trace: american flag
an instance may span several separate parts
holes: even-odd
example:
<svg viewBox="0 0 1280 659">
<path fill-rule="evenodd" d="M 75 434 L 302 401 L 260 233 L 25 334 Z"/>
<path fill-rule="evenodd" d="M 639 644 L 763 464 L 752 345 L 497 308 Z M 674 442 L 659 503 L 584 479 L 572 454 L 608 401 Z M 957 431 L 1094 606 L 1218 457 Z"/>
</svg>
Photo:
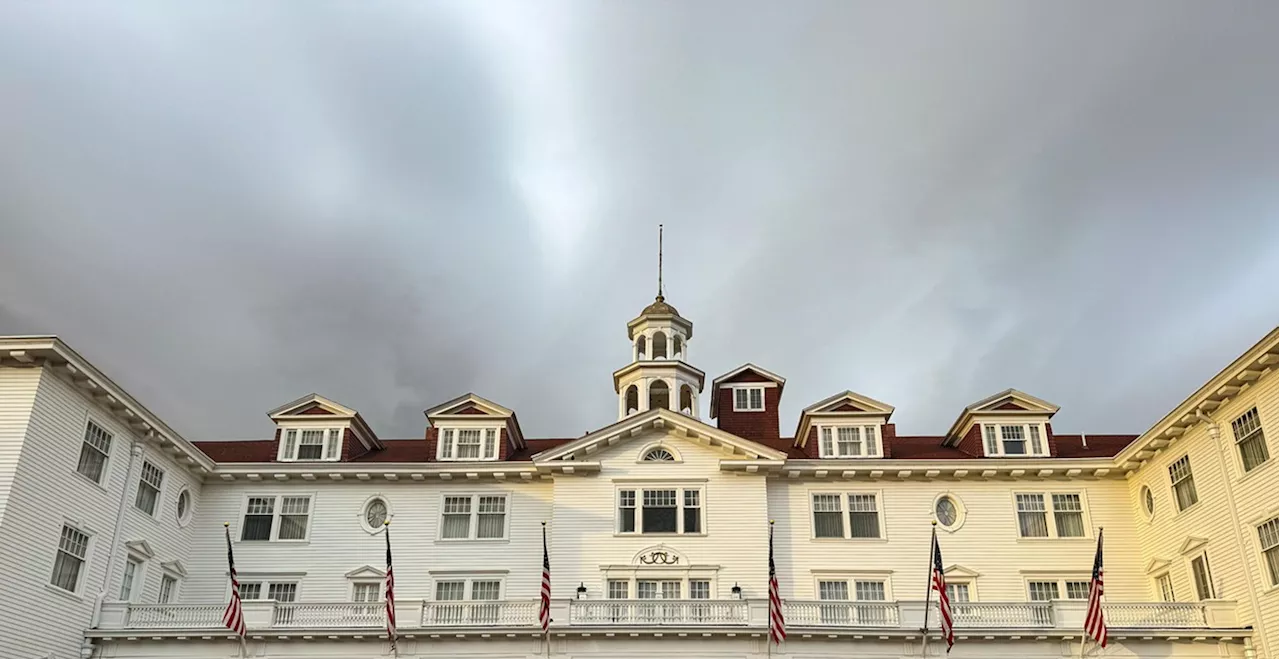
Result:
<svg viewBox="0 0 1280 659">
<path fill-rule="evenodd" d="M 549 628 L 550 619 L 551 593 L 550 568 L 549 557 L 547 547 L 545 521 L 542 528 L 543 540 L 543 555 L 539 618 L 542 630 L 546 634 Z"/>
<path fill-rule="evenodd" d="M 229 574 L 231 589 L 230 600 L 224 612 L 223 618 L 224 626 L 233 631 L 243 640 L 246 634 L 246 626 L 244 618 L 238 579 L 234 559 L 229 531 L 229 524 L 224 523 L 224 530 L 226 538 L 229 569 Z"/>
<path fill-rule="evenodd" d="M 1103 542 L 1102 529 L 1100 528 L 1098 534 L 1098 542 L 1093 566 L 1085 620 L 1085 632 L 1104 648 L 1107 644 L 1107 629 L 1104 618 L 1102 606 L 1102 597 L 1104 593 L 1103 582 Z"/>
<path fill-rule="evenodd" d="M 395 654 L 397 643 L 397 632 L 395 608 L 394 580 L 392 554 L 389 533 L 389 521 L 384 521 L 384 530 L 386 549 L 385 594 L 386 629 L 392 650 Z"/>
<path fill-rule="evenodd" d="M 769 530 L 769 555 L 768 559 L 769 575 L 768 589 L 769 603 L 769 632 L 771 640 L 776 644 L 780 644 L 786 638 L 785 623 L 783 615 L 775 564 L 773 546 L 773 523 L 771 520 Z"/>
<path fill-rule="evenodd" d="M 931 573 L 931 589 L 938 591 L 941 622 L 941 630 L 948 644 L 948 653 L 954 644 L 953 616 L 945 581 L 941 554 L 935 527 L 933 531 L 931 555 L 932 568 Z"/>
</svg>

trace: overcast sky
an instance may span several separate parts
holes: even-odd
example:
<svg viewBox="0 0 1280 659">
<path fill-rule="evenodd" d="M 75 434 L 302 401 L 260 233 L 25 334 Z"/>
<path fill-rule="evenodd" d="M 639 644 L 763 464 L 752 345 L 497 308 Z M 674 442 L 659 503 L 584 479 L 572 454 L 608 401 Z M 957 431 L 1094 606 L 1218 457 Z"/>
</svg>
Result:
<svg viewBox="0 0 1280 659">
<path fill-rule="evenodd" d="M 1059 432 L 1141 432 L 1273 327 L 1277 320 L 1277 10 L 1275 2 L 887 2 L 458 2 L 445 3 L 6 3 L 0 10 L 0 333 L 57 333 L 191 440 L 267 437 L 266 410 L 313 391 L 358 408 L 382 437 L 421 437 L 426 408 L 470 390 L 516 410 L 528 437 L 577 436 L 617 418 L 610 373 L 631 357 L 624 327 L 655 295 L 656 225 L 666 224 L 666 298 L 695 324 L 690 361 L 713 378 L 749 360 L 786 377 L 781 432 L 792 433 L 800 408 L 847 388 L 892 404 L 900 434 L 941 434 L 968 403 L 1010 386 L 1060 404 Z"/>
</svg>

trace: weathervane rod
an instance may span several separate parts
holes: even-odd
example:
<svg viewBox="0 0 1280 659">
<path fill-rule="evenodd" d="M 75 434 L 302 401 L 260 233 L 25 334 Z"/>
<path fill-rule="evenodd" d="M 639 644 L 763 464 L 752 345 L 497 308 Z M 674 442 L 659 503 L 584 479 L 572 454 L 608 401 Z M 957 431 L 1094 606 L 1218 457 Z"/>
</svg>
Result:
<svg viewBox="0 0 1280 659">
<path fill-rule="evenodd" d="M 662 298 L 663 291 L 662 272 L 663 231 L 663 225 L 659 223 L 659 243 L 658 266 L 658 297 Z"/>
</svg>

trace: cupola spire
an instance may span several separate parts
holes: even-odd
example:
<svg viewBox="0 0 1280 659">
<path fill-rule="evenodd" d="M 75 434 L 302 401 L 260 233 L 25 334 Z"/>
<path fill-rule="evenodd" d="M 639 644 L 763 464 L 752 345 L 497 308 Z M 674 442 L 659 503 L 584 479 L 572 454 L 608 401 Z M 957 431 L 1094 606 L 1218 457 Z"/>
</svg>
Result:
<svg viewBox="0 0 1280 659">
<path fill-rule="evenodd" d="M 658 261 L 658 287 L 656 299 L 658 301 L 663 301 L 663 281 L 662 277 L 663 259 L 663 225 L 659 223 L 659 238 Z"/>
</svg>

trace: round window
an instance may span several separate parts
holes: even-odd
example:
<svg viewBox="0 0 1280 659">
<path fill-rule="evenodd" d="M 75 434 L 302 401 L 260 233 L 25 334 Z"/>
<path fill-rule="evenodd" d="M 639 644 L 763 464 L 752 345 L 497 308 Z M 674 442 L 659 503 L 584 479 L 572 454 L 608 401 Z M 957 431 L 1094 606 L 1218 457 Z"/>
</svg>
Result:
<svg viewBox="0 0 1280 659">
<path fill-rule="evenodd" d="M 1154 497 L 1150 488 L 1146 486 L 1142 486 L 1141 495 L 1144 509 L 1148 517 L 1152 516 L 1154 513 Z"/>
<path fill-rule="evenodd" d="M 191 506 L 191 496 L 189 490 L 185 489 L 178 493 L 176 504 L 176 512 L 177 520 L 180 525 L 184 525 L 190 520 Z"/>
<path fill-rule="evenodd" d="M 644 461 L 650 461 L 671 462 L 675 460 L 674 455 L 669 451 L 663 448 L 656 448 L 649 451 L 643 458 Z"/>
<path fill-rule="evenodd" d="M 935 508 L 935 515 L 938 522 L 945 527 L 954 527 L 959 518 L 959 512 L 955 500 L 948 496 L 943 496 L 936 501 Z"/>
<path fill-rule="evenodd" d="M 374 498 L 368 502 L 365 509 L 364 516 L 365 523 L 371 530 L 381 529 L 388 518 L 388 508 L 386 502 L 380 498 Z"/>
</svg>

